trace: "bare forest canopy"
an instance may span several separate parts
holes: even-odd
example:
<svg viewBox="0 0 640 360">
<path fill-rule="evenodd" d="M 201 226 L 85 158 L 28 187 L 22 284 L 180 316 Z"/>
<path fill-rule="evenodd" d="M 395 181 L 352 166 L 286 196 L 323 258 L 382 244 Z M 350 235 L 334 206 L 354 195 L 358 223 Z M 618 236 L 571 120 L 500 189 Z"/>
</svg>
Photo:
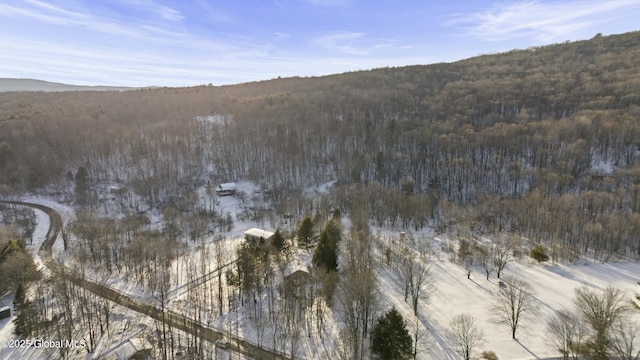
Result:
<svg viewBox="0 0 640 360">
<path fill-rule="evenodd" d="M 169 201 L 177 202 L 202 184 L 249 179 L 274 191 L 274 199 L 283 204 L 307 187 L 337 179 L 331 203 L 347 212 L 357 201 L 378 224 L 421 228 L 432 222 L 441 230 L 478 235 L 486 233 L 513 232 L 553 247 L 556 256 L 589 250 L 600 254 L 639 255 L 640 213 L 640 31 L 582 41 L 481 56 L 454 63 L 379 69 L 315 78 L 288 78 L 233 86 L 147 89 L 122 92 L 0 93 L 0 193 L 9 195 L 27 191 L 60 192 L 72 185 L 86 187 L 116 183 L 140 196 L 150 208 L 160 208 Z M 78 184 L 78 170 L 82 168 L 82 184 Z"/>
</svg>

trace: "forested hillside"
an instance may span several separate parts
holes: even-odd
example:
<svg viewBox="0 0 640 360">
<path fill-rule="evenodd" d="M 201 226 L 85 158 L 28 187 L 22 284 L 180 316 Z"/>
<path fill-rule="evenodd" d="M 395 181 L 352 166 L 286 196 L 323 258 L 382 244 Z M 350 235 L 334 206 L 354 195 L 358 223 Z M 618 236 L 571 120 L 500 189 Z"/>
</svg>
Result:
<svg viewBox="0 0 640 360">
<path fill-rule="evenodd" d="M 473 236 L 506 232 L 518 234 L 549 247 L 555 259 L 569 261 L 582 252 L 604 259 L 640 253 L 640 32 L 497 54 L 485 55 L 454 63 L 380 69 L 316 78 L 289 78 L 231 86 L 151 89 L 122 92 L 0 93 L 0 193 L 7 196 L 32 191 L 72 197 L 81 207 L 97 203 L 97 186 L 116 184 L 144 204 L 125 203 L 124 207 L 161 209 L 170 204 L 183 213 L 190 213 L 189 194 L 204 184 L 249 179 L 272 191 L 278 214 L 303 214 L 337 208 L 348 214 L 352 206 L 361 206 L 377 224 L 418 229 L 432 223 L 440 231 Z M 305 188 L 336 179 L 337 183 L 322 210 L 317 202 L 299 200 Z"/>
</svg>

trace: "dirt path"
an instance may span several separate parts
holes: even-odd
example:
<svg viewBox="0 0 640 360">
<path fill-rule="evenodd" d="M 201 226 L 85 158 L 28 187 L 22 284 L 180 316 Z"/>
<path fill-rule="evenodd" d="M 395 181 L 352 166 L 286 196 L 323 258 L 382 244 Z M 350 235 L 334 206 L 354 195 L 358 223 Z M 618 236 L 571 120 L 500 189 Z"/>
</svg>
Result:
<svg viewBox="0 0 640 360">
<path fill-rule="evenodd" d="M 63 222 L 60 215 L 55 209 L 40 204 L 16 201 L 0 201 L 2 203 L 31 207 L 45 212 L 50 218 L 50 226 L 45 238 L 42 242 L 38 252 L 44 264 L 54 273 L 63 274 L 74 284 L 88 290 L 101 297 L 137 312 L 151 317 L 175 328 L 196 336 L 211 343 L 223 338 L 229 339 L 229 350 L 257 359 L 290 359 L 285 354 L 260 347 L 247 341 L 229 334 L 218 331 L 196 321 L 185 317 L 172 311 L 161 309 L 155 306 L 141 302 L 103 285 L 85 279 L 74 275 L 54 260 L 52 256 L 52 247 L 61 231 Z"/>
</svg>

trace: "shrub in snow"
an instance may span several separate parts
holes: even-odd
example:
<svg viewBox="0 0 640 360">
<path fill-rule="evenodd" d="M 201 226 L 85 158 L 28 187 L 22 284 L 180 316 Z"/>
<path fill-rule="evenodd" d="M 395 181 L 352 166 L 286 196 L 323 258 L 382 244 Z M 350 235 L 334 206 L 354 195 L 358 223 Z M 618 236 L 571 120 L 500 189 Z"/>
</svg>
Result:
<svg viewBox="0 0 640 360">
<path fill-rule="evenodd" d="M 492 351 L 483 351 L 481 355 L 481 359 L 490 360 L 498 360 L 498 356 Z"/>
<path fill-rule="evenodd" d="M 531 251 L 530 253 L 530 257 L 537 261 L 539 263 L 547 261 L 549 258 L 546 248 L 540 245 L 536 245 Z"/>
</svg>

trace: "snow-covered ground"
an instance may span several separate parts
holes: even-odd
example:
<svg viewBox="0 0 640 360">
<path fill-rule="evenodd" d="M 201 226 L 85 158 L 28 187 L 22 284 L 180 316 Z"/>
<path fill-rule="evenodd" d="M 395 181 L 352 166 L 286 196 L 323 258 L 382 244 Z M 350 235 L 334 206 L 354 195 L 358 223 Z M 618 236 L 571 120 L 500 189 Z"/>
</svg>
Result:
<svg viewBox="0 0 640 360">
<path fill-rule="evenodd" d="M 454 316 L 463 313 L 469 313 L 475 318 L 476 324 L 484 333 L 485 341 L 479 350 L 490 350 L 495 352 L 500 359 L 530 359 L 554 357 L 560 355 L 549 347 L 545 339 L 547 321 L 557 309 L 573 309 L 574 289 L 583 285 L 596 289 L 613 286 L 623 291 L 630 303 L 640 277 L 640 262 L 597 263 L 582 261 L 577 265 L 538 264 L 526 257 L 510 263 L 504 271 L 503 276 L 512 276 L 529 282 L 535 290 L 538 309 L 533 318 L 523 322 L 517 333 L 517 340 L 511 339 L 510 329 L 494 324 L 489 308 L 492 304 L 493 294 L 498 291 L 498 280 L 493 273 L 488 281 L 482 269 L 473 267 L 470 280 L 464 267 L 449 260 L 451 256 L 447 250 L 449 239 L 433 235 L 432 229 L 411 236 L 423 244 L 410 244 L 415 251 L 424 253 L 424 243 L 429 240 L 431 253 L 420 260 L 429 264 L 433 278 L 434 289 L 427 300 L 420 300 L 417 323 L 423 327 L 420 343 L 419 359 L 447 359 L 460 358 L 455 353 L 447 334 L 449 323 Z M 319 354 L 326 358 L 335 353 L 340 338 L 339 325 L 332 316 L 328 316 L 323 337 L 301 336 L 297 358 L 312 359 Z M 411 305 L 405 302 L 394 273 L 387 268 L 381 267 L 378 272 L 380 291 L 384 311 L 395 305 L 407 322 L 411 332 L 416 322 Z M 252 227 L 261 227 L 272 232 L 276 228 L 269 223 L 261 224 L 239 218 L 238 214 L 242 205 L 238 197 L 217 197 L 216 211 L 230 213 L 234 220 L 234 228 L 224 235 L 226 239 L 224 247 L 232 255 L 244 231 Z M 118 324 L 123 330 L 117 335 L 118 339 L 104 339 L 96 352 L 96 356 L 113 353 L 115 346 L 153 325 L 146 319 L 124 311 L 118 316 Z M 239 334 L 251 342 L 258 343 L 257 333 L 251 322 L 228 311 L 222 317 L 212 319 L 211 324 L 221 330 Z M 179 309 L 185 296 L 186 272 L 182 271 L 178 283 L 170 292 L 170 308 Z M 48 227 L 48 219 L 44 213 L 36 211 L 38 226 L 34 234 L 34 244 L 29 247 L 36 257 L 37 244 L 44 236 Z M 25 199 L 52 207 L 61 213 L 64 221 L 72 220 L 75 212 L 70 207 L 40 198 Z M 124 285 L 123 279 L 111 278 L 106 282 L 111 286 L 125 293 L 144 298 L 142 289 Z M 39 358 L 32 353 L 16 353 L 6 349 L 0 349 L 0 359 L 23 358 Z M 0 339 L 13 339 L 11 320 L 3 320 L 0 324 Z M 197 259 L 199 248 L 193 245 L 176 263 Z M 257 189 L 251 182 L 238 183 L 238 189 L 246 193 L 248 199 Z M 628 316 L 628 321 L 640 325 L 640 310 L 632 309 Z M 398 234 L 380 229 L 377 235 L 388 241 Z M 63 254 L 61 240 L 54 247 L 54 254 Z M 332 184 L 328 184 L 311 192 L 324 192 Z M 215 258 L 211 257 L 210 269 L 216 269 Z M 208 240 L 203 246 L 212 246 L 212 239 Z M 134 322 L 147 325 L 135 328 Z M 636 347 L 640 348 L 640 339 L 636 339 Z M 263 340 L 262 343 L 269 344 L 271 340 Z"/>
<path fill-rule="evenodd" d="M 575 289 L 584 285 L 600 291 L 610 285 L 624 292 L 625 302 L 630 308 L 627 321 L 640 327 L 640 309 L 631 308 L 631 299 L 637 290 L 637 283 L 640 279 L 640 265 L 637 261 L 608 263 L 595 263 L 584 260 L 574 265 L 566 265 L 546 263 L 541 265 L 526 256 L 508 264 L 501 277 L 511 276 L 529 282 L 533 287 L 537 311 L 528 319 L 523 320 L 517 332 L 517 339 L 513 341 L 509 328 L 497 324 L 489 309 L 494 302 L 493 297 L 499 289 L 495 271 L 487 281 L 485 271 L 480 267 L 471 267 L 471 277 L 467 278 L 468 269 L 449 260 L 452 255 L 445 250 L 450 242 L 446 237 L 436 236 L 430 239 L 432 253 L 419 260 L 429 266 L 433 279 L 433 289 L 427 301 L 421 301 L 418 312 L 419 320 L 430 334 L 420 342 L 424 359 L 444 359 L 459 358 L 447 336 L 451 319 L 458 314 L 468 313 L 474 317 L 478 328 L 482 330 L 485 340 L 476 355 L 485 350 L 494 351 L 500 359 L 531 359 L 559 357 L 558 353 L 548 345 L 545 337 L 547 322 L 559 309 L 575 310 L 573 303 Z M 389 308 L 394 305 L 401 313 L 411 329 L 416 320 L 411 305 L 404 301 L 398 281 L 393 272 L 384 269 L 378 274 L 382 292 Z M 640 338 L 636 338 L 635 348 L 640 350 Z M 425 242 L 425 235 L 417 236 Z"/>
<path fill-rule="evenodd" d="M 547 322 L 554 312 L 563 309 L 573 309 L 574 289 L 584 285 L 597 289 L 613 286 L 625 292 L 625 297 L 630 300 L 636 289 L 636 283 L 640 278 L 640 263 L 618 263 L 604 264 L 592 263 L 584 265 L 538 265 L 524 258 L 521 262 L 513 262 L 508 265 L 503 276 L 512 276 L 527 281 L 533 286 L 538 304 L 538 309 L 532 318 L 524 321 L 517 334 L 517 340 L 512 340 L 509 329 L 495 324 L 489 311 L 493 293 L 499 291 L 497 281 L 494 273 L 488 281 L 480 269 L 472 273 L 471 279 L 467 279 L 465 269 L 446 260 L 431 262 L 437 289 L 422 310 L 426 314 L 436 323 L 435 327 L 444 330 L 453 316 L 462 313 L 469 313 L 475 317 L 479 328 L 484 332 L 486 341 L 482 349 L 495 351 L 500 359 L 522 359 L 541 358 L 559 356 L 556 352 L 548 346 L 545 340 Z M 640 325 L 640 310 L 633 309 L 629 316 L 629 321 Z M 640 339 L 636 339 L 636 346 L 640 347 Z"/>
</svg>

